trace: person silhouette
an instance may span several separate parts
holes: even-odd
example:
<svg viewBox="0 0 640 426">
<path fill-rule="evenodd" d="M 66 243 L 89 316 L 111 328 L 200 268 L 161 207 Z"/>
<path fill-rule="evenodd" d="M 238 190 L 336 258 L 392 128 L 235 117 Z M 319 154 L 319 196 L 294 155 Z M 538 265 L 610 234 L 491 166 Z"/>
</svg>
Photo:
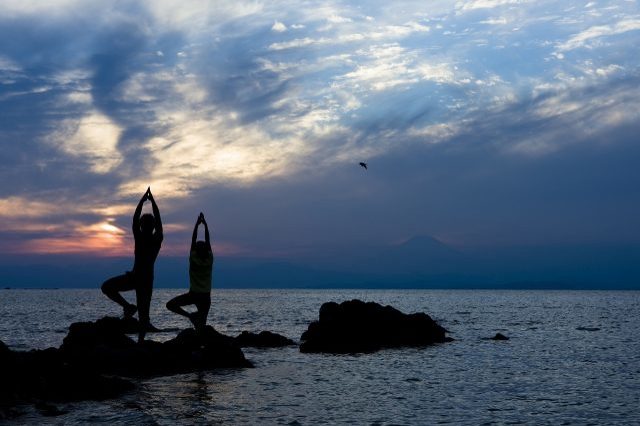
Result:
<svg viewBox="0 0 640 426">
<path fill-rule="evenodd" d="M 189 273 L 190 283 L 189 292 L 178 296 L 170 300 L 166 305 L 167 309 L 173 312 L 186 317 L 192 322 L 197 331 L 201 330 L 205 326 L 211 303 L 210 292 L 211 294 L 212 273 L 214 258 L 210 242 L 210 238 L 208 226 L 203 214 L 204 213 L 200 213 L 195 224 L 192 236 L 189 261 Z M 204 229 L 205 241 L 197 241 L 198 226 L 203 223 Z M 195 305 L 197 310 L 192 313 L 186 311 L 181 307 L 187 305 Z"/>
<path fill-rule="evenodd" d="M 102 284 L 101 288 L 103 293 L 112 300 L 122 306 L 125 318 L 131 318 L 138 311 L 139 327 L 138 341 L 143 342 L 147 331 L 153 329 L 150 323 L 149 313 L 153 287 L 154 275 L 154 264 L 160 250 L 163 239 L 163 229 L 159 210 L 149 187 L 140 200 L 135 210 L 132 223 L 132 228 L 135 244 L 133 269 L 124 274 L 109 279 Z M 137 306 L 127 302 L 120 292 L 135 290 Z M 147 200 L 151 202 L 153 214 L 145 214 L 141 216 L 143 204 Z"/>
</svg>

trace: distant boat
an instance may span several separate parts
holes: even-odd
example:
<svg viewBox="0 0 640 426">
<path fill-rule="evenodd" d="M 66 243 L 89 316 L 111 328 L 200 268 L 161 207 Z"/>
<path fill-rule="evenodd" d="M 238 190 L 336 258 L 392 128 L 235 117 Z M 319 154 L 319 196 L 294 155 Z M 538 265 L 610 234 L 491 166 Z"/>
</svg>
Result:
<svg viewBox="0 0 640 426">
<path fill-rule="evenodd" d="M 359 165 L 365 169 L 367 169 L 368 171 L 367 164 L 366 162 L 360 162 Z"/>
</svg>

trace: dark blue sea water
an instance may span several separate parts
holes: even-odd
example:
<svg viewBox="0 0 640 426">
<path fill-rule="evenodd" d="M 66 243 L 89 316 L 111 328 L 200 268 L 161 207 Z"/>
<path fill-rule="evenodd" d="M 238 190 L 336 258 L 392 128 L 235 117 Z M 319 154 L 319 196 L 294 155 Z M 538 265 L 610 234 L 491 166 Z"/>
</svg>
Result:
<svg viewBox="0 0 640 426">
<path fill-rule="evenodd" d="M 155 378 L 138 382 L 138 389 L 115 400 L 61 404 L 70 413 L 56 418 L 44 418 L 30 406 L 21 407 L 25 414 L 15 421 L 22 423 L 92 423 L 96 422 L 150 424 L 406 424 L 417 425 L 440 424 L 640 424 L 640 292 L 571 291 L 355 290 L 215 290 L 209 321 L 222 333 L 235 334 L 243 330 L 272 330 L 297 340 L 309 322 L 316 318 L 321 303 L 356 298 L 392 305 L 406 312 L 425 311 L 451 332 L 455 342 L 419 349 L 388 350 L 366 355 L 348 356 L 301 354 L 295 347 L 267 350 L 247 349 L 244 354 L 257 365 L 254 369 L 215 371 Z M 16 350 L 59 346 L 71 322 L 96 319 L 106 314 L 119 315 L 118 309 L 97 290 L 0 290 L 0 339 Z M 156 290 L 153 301 L 152 320 L 159 328 L 175 329 L 189 326 L 187 321 L 168 312 L 163 306 L 178 290 Z M 484 340 L 498 332 L 509 335 L 510 341 Z M 151 335 L 154 340 L 165 340 L 174 336 L 176 331 Z"/>
</svg>

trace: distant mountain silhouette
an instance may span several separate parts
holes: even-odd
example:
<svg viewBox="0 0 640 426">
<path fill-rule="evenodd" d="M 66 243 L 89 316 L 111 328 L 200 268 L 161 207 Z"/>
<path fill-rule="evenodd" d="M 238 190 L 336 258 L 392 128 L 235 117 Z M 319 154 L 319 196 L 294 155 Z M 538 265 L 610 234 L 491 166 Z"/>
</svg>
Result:
<svg viewBox="0 0 640 426">
<path fill-rule="evenodd" d="M 556 245 L 552 246 L 455 249 L 429 236 L 422 235 L 413 237 L 399 244 L 386 245 L 312 248 L 307 256 L 293 256 L 285 260 L 278 259 L 217 256 L 214 271 L 214 288 L 503 288 L 595 288 L 640 289 L 640 245 Z M 130 258 L 94 258 L 66 255 L 35 256 L 7 255 L 0 259 L 0 287 L 81 287 L 98 289 L 106 272 L 116 270 L 125 270 L 130 267 Z M 188 288 L 188 263 L 186 257 L 160 256 L 156 264 L 156 287 Z"/>
<path fill-rule="evenodd" d="M 416 250 L 423 251 L 428 251 L 432 253 L 445 252 L 449 254 L 458 253 L 458 252 L 440 241 L 431 236 L 425 235 L 419 235 L 410 238 L 397 246 L 398 249 L 416 251 Z"/>
<path fill-rule="evenodd" d="M 325 253 L 323 259 L 313 258 L 306 260 L 306 262 L 318 262 L 324 266 L 350 273 L 383 275 L 394 274 L 440 273 L 452 270 L 453 263 L 458 264 L 463 261 L 464 255 L 431 236 L 421 235 L 410 238 L 399 244 L 370 246 L 357 246 L 345 247 Z"/>
<path fill-rule="evenodd" d="M 380 265 L 384 265 L 388 272 L 405 273 L 437 273 L 448 272 L 453 265 L 464 261 L 464 255 L 431 236 L 423 235 L 412 237 L 399 245 L 389 247 L 387 251 L 382 256 L 380 260 Z"/>
</svg>

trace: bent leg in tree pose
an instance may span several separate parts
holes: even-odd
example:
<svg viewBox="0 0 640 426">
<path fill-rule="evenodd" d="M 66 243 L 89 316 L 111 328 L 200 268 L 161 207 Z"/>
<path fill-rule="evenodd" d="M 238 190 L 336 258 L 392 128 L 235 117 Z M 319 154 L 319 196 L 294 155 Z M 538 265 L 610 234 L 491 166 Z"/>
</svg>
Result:
<svg viewBox="0 0 640 426">
<path fill-rule="evenodd" d="M 170 300 L 166 306 L 170 310 L 189 319 L 197 330 L 201 329 L 205 326 L 211 302 L 210 298 L 212 279 L 212 271 L 214 258 L 211 246 L 208 226 L 203 214 L 204 213 L 200 213 L 193 230 L 189 262 L 189 267 L 190 285 L 189 292 L 178 296 Z M 204 227 L 205 241 L 197 241 L 198 227 L 202 223 Z M 195 305 L 198 311 L 191 313 L 186 311 L 182 307 L 187 305 Z"/>
<path fill-rule="evenodd" d="M 132 223 L 132 230 L 135 242 L 135 256 L 133 269 L 125 274 L 112 278 L 104 282 L 101 287 L 104 294 L 123 308 L 125 317 L 131 317 L 138 311 L 140 324 L 139 335 L 139 342 L 143 341 L 147 330 L 151 328 L 149 316 L 150 303 L 153 289 L 154 271 L 154 265 L 160 249 L 163 238 L 163 231 L 161 219 L 158 207 L 149 188 L 140 200 L 135 210 Z M 135 289 L 137 306 L 127 302 L 120 293 Z M 141 215 L 143 205 L 145 201 L 151 201 L 153 214 Z"/>
</svg>

